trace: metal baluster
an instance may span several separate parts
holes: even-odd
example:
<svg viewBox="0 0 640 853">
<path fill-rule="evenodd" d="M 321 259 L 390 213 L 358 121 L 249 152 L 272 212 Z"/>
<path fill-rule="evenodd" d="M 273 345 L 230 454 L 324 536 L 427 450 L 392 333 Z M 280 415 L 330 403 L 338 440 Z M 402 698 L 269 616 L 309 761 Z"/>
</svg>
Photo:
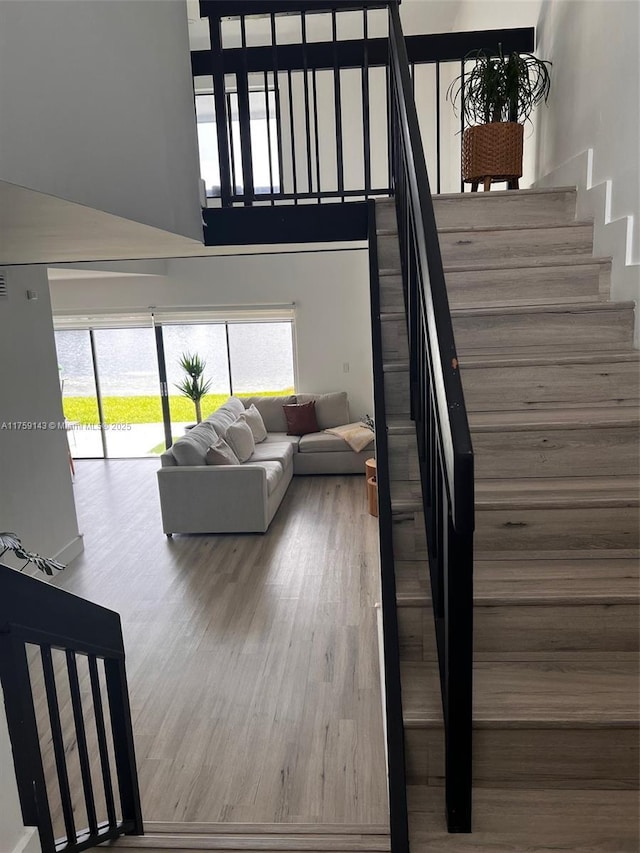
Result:
<svg viewBox="0 0 640 853">
<path fill-rule="evenodd" d="M 105 800 L 108 822 L 110 827 L 115 828 L 117 821 L 113 791 L 113 787 L 106 734 L 103 705 L 98 672 L 97 661 L 95 655 L 90 655 L 88 659 L 92 695 L 96 725 L 98 746 L 105 796 Z"/>
<path fill-rule="evenodd" d="M 270 19 L 271 23 L 272 52 L 273 64 L 274 86 L 274 94 L 276 113 L 277 149 L 278 159 L 279 183 L 279 193 L 285 193 L 282 142 L 282 129 L 279 78 L 278 63 L 277 32 L 275 14 L 271 13 Z"/>
<path fill-rule="evenodd" d="M 313 193 L 312 180 L 311 134 L 310 102 L 309 95 L 308 66 L 307 51 L 306 14 L 303 10 L 301 16 L 301 25 L 302 47 L 304 96 L 305 120 L 306 148 L 307 152 L 307 170 L 308 192 Z"/>
<path fill-rule="evenodd" d="M 337 27 L 337 14 L 335 8 L 332 13 L 333 60 L 334 82 L 334 101 L 336 145 L 337 183 L 338 192 L 341 196 L 341 200 L 344 201 L 344 175 L 343 152 L 342 123 L 341 86 L 341 77 L 338 54 Z"/>
<path fill-rule="evenodd" d="M 368 12 L 366 8 L 363 11 L 363 29 L 364 45 L 362 76 L 363 131 L 364 151 L 364 169 L 365 197 L 368 198 L 371 192 L 371 163 L 370 120 L 369 64 L 368 35 Z"/>
<path fill-rule="evenodd" d="M 264 74 L 264 82 L 265 102 L 267 129 L 267 144 L 268 154 L 269 174 L 271 199 L 270 203 L 272 207 L 275 203 L 273 196 L 274 192 L 273 169 L 271 135 L 271 124 L 269 100 L 268 77 L 268 73 L 265 69 Z"/>
<path fill-rule="evenodd" d="M 66 649 L 66 658 L 72 706 L 83 789 L 90 834 L 97 835 L 97 821 L 95 803 L 84 721 L 84 717 L 78 677 L 76 656 L 73 650 Z"/>
<path fill-rule="evenodd" d="M 290 69 L 287 71 L 288 89 L 288 94 L 289 116 L 290 119 L 292 167 L 293 184 L 294 204 L 298 204 L 297 164 L 295 138 L 294 111 L 292 85 L 292 73 Z"/>
<path fill-rule="evenodd" d="M 245 206 L 251 206 L 255 198 L 255 191 L 253 173 L 253 163 L 251 129 L 250 98 L 248 72 L 245 16 L 241 15 L 240 20 L 243 73 L 236 75 L 238 98 L 238 106 L 240 129 L 242 170 L 243 174 L 243 192 Z"/>
</svg>

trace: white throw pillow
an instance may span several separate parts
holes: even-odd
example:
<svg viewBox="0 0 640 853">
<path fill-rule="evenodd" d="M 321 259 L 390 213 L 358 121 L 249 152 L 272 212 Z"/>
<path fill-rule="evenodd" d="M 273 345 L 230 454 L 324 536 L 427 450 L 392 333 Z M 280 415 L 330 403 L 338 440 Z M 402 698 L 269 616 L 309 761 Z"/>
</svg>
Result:
<svg viewBox="0 0 640 853">
<path fill-rule="evenodd" d="M 239 460 L 236 454 L 223 438 L 218 438 L 216 442 L 209 447 L 206 454 L 206 463 L 209 465 L 235 465 L 239 464 Z"/>
<path fill-rule="evenodd" d="M 240 417 L 240 419 L 246 421 L 252 432 L 256 445 L 267 438 L 267 431 L 262 417 L 256 406 L 252 404 Z"/>
<path fill-rule="evenodd" d="M 255 444 L 252 431 L 247 422 L 239 418 L 239 419 L 229 426 L 225 434 L 225 439 L 238 458 L 241 463 L 247 461 L 251 456 L 255 448 Z"/>
</svg>

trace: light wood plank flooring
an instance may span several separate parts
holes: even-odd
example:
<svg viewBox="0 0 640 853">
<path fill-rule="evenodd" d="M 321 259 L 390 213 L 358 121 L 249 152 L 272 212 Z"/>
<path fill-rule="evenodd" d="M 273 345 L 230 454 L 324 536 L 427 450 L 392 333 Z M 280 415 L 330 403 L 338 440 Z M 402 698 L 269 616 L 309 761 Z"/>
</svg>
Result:
<svg viewBox="0 0 640 853">
<path fill-rule="evenodd" d="M 375 610 L 378 599 L 377 523 L 366 511 L 364 477 L 296 477 L 267 535 L 178 536 L 169 541 L 161 533 L 154 460 L 78 461 L 74 490 L 86 552 L 55 581 L 58 586 L 120 612 L 122 617 L 144 819 L 154 821 L 381 825 L 387 822 L 386 779 Z"/>
</svg>

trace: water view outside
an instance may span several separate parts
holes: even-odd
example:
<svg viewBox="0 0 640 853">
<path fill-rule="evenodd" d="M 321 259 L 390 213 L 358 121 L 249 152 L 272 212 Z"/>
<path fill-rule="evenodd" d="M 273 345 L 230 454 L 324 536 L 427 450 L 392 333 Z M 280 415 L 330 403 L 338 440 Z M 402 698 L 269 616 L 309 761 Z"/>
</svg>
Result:
<svg viewBox="0 0 640 853">
<path fill-rule="evenodd" d="M 103 428 L 99 424 L 97 399 L 88 331 L 56 331 L 56 341 L 65 415 L 71 425 L 70 442 L 72 452 L 75 457 L 103 456 L 101 432 L 105 433 L 108 456 L 142 456 L 159 454 L 165 447 L 155 335 L 151 328 L 95 330 L 94 335 L 104 422 Z M 211 380 L 211 387 L 201 406 L 205 417 L 229 396 L 230 383 L 225 324 L 163 326 L 163 335 L 173 437 L 181 435 L 187 423 L 195 421 L 195 410 L 192 402 L 180 394 L 175 386 L 184 377 L 178 362 L 183 353 L 197 353 L 206 363 L 205 378 Z M 289 322 L 228 324 L 233 392 L 239 394 L 275 392 L 294 386 L 292 328 Z"/>
</svg>

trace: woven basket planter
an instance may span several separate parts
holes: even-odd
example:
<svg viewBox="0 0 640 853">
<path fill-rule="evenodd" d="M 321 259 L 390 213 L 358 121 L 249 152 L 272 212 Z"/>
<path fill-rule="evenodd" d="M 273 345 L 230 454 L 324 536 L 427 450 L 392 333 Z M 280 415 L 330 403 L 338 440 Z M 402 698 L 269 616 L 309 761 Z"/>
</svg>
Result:
<svg viewBox="0 0 640 853">
<path fill-rule="evenodd" d="M 489 177 L 495 180 L 515 179 L 522 176 L 524 126 L 513 122 L 497 122 L 471 127 L 464 130 L 462 145 L 462 173 L 464 182 L 478 182 Z"/>
</svg>

